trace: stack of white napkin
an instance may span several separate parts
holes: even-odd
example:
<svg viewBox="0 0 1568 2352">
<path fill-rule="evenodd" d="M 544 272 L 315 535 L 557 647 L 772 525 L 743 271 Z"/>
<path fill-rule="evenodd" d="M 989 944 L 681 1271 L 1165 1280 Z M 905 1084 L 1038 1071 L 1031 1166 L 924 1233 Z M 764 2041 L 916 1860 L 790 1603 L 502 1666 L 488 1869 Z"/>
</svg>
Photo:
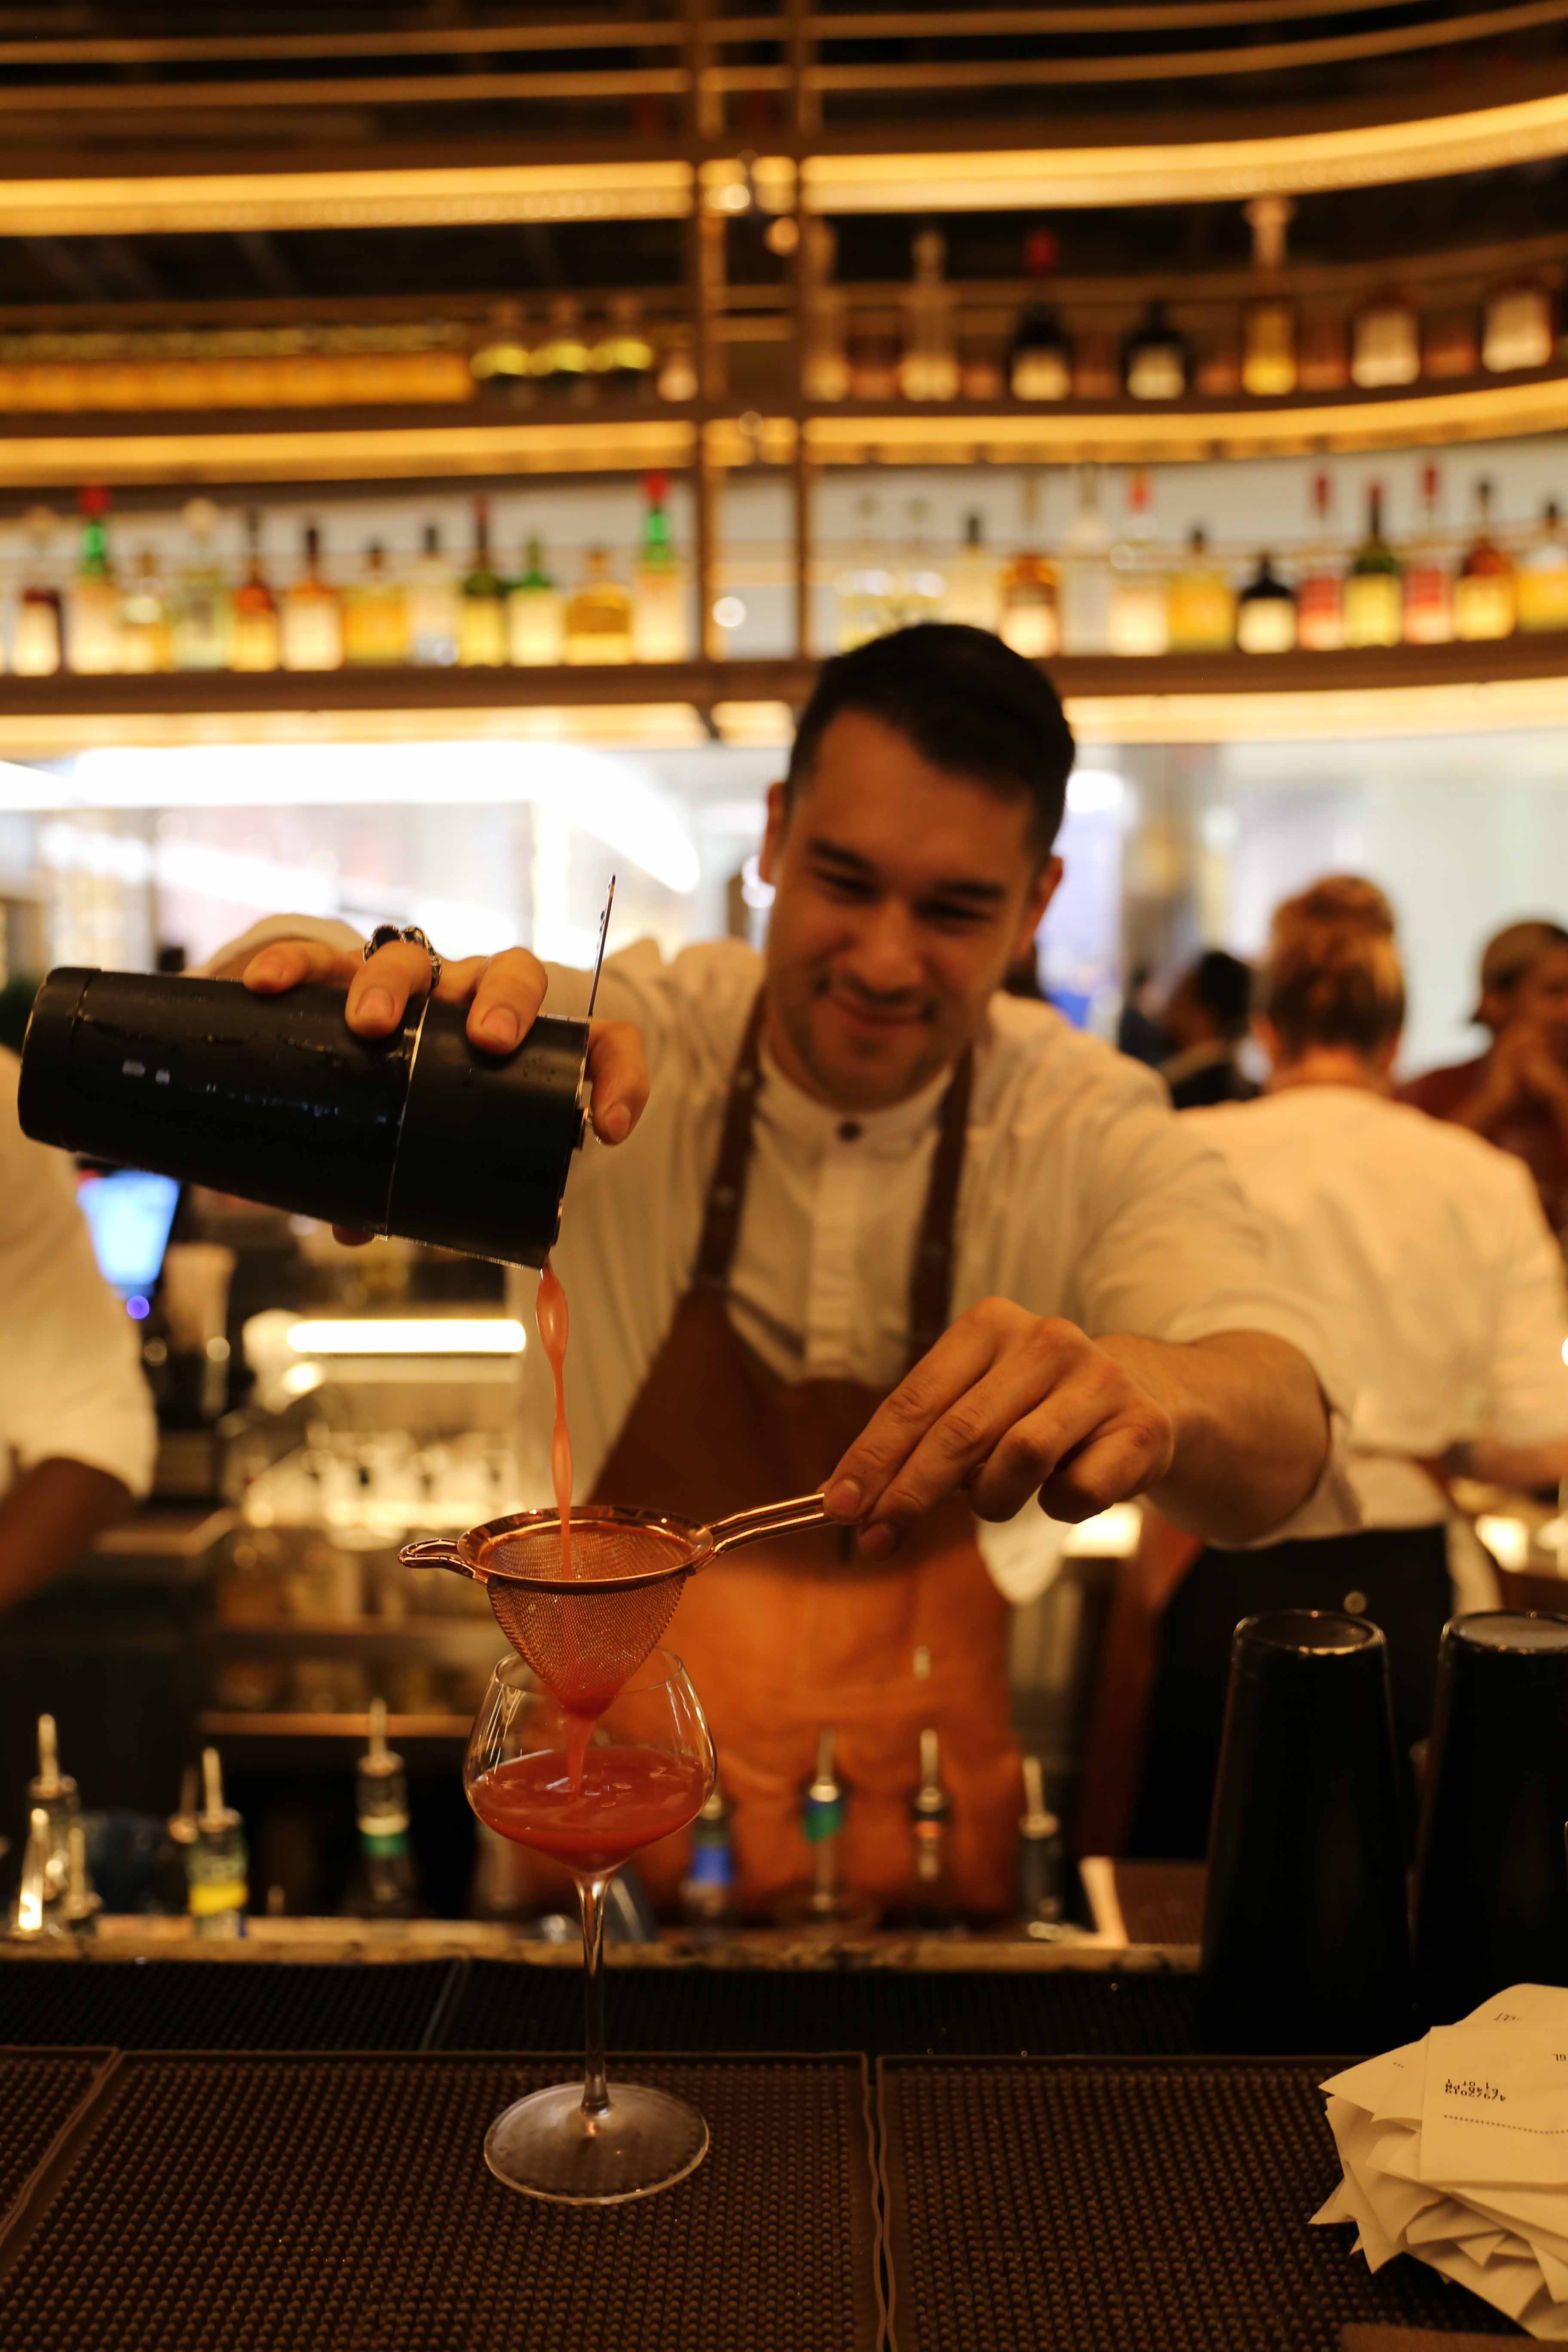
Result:
<svg viewBox="0 0 1568 2352">
<path fill-rule="evenodd" d="M 1313 2221 L 1357 2223 L 1357 2245 L 1373 2271 L 1406 2251 L 1492 2304 L 1538 2338 L 1568 2341 L 1568 1989 L 1522 1984 L 1489 2000 L 1458 2025 L 1435 2029 L 1422 2040 L 1365 2062 L 1321 2084 L 1345 2177 Z"/>
</svg>

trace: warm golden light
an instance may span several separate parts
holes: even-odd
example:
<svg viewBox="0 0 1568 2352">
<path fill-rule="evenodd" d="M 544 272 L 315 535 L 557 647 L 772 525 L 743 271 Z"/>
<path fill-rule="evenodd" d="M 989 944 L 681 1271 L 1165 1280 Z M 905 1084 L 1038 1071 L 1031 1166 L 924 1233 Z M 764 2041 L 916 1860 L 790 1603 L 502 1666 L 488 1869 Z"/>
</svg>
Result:
<svg viewBox="0 0 1568 2352">
<path fill-rule="evenodd" d="M 341 480 L 550 472 L 558 473 L 676 469 L 689 463 L 696 428 L 689 419 L 674 415 L 638 421 L 585 420 L 580 423 L 487 423 L 467 416 L 437 425 L 236 431 L 52 436 L 0 435 L 0 477 L 17 484 L 89 480 L 110 484 L 284 480 Z"/>
</svg>

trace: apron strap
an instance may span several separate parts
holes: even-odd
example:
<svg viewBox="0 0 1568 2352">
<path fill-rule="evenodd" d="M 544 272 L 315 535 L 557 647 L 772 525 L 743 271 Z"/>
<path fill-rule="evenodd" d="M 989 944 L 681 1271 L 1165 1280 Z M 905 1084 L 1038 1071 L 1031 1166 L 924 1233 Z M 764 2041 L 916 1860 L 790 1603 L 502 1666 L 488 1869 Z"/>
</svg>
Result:
<svg viewBox="0 0 1568 2352">
<path fill-rule="evenodd" d="M 910 1364 L 928 1351 L 947 1326 L 950 1304 L 956 1204 L 962 1172 L 973 1080 L 973 1050 L 967 1048 L 955 1066 L 942 1105 L 942 1123 L 911 1269 L 910 1300 Z M 760 990 L 747 1020 L 731 1079 L 717 1161 L 708 1193 L 694 1275 L 697 1286 L 726 1290 L 738 1237 L 755 1116 L 765 997 Z"/>
</svg>

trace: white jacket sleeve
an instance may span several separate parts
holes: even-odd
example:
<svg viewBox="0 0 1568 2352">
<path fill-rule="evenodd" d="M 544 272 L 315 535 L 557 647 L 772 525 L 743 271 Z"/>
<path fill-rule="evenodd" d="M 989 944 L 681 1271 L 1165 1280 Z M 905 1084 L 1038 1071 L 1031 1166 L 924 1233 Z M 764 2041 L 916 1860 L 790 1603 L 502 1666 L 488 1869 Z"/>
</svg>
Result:
<svg viewBox="0 0 1568 2352">
<path fill-rule="evenodd" d="M 1510 1160 L 1505 1162 L 1512 1188 L 1512 1213 L 1501 1232 L 1492 1355 L 1487 1370 L 1487 1433 L 1505 1444 L 1527 1445 L 1568 1438 L 1568 1367 L 1563 1353 L 1568 1339 L 1568 1289 L 1563 1261 L 1542 1213 L 1533 1179 L 1523 1164 Z"/>
<path fill-rule="evenodd" d="M 87 1226 L 76 1202 L 73 1171 L 66 1156 L 24 1138 L 16 1119 L 16 1058 L 0 1053 L 0 1442 L 19 1469 L 58 1456 L 106 1471 L 140 1496 L 151 1486 L 156 1446 L 155 1419 L 141 1368 L 134 1327 L 98 1271 Z"/>
</svg>

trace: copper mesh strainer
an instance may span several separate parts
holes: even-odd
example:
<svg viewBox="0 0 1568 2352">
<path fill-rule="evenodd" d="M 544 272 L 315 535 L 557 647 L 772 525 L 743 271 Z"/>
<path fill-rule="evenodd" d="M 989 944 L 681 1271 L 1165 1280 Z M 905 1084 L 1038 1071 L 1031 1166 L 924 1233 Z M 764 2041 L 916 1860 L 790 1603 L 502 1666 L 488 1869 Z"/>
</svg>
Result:
<svg viewBox="0 0 1568 2352">
<path fill-rule="evenodd" d="M 688 1576 L 729 1549 L 825 1520 L 822 1494 L 816 1493 L 733 1514 L 710 1526 L 613 1507 L 588 1506 L 571 1511 L 571 1573 L 563 1574 L 561 1522 L 556 1511 L 547 1509 L 501 1517 L 468 1529 L 456 1538 L 426 1538 L 404 1546 L 399 1556 L 407 1565 L 445 1567 L 485 1585 L 498 1622 L 509 1641 L 565 1708 L 590 1717 L 602 1713 L 664 1634 Z"/>
</svg>

